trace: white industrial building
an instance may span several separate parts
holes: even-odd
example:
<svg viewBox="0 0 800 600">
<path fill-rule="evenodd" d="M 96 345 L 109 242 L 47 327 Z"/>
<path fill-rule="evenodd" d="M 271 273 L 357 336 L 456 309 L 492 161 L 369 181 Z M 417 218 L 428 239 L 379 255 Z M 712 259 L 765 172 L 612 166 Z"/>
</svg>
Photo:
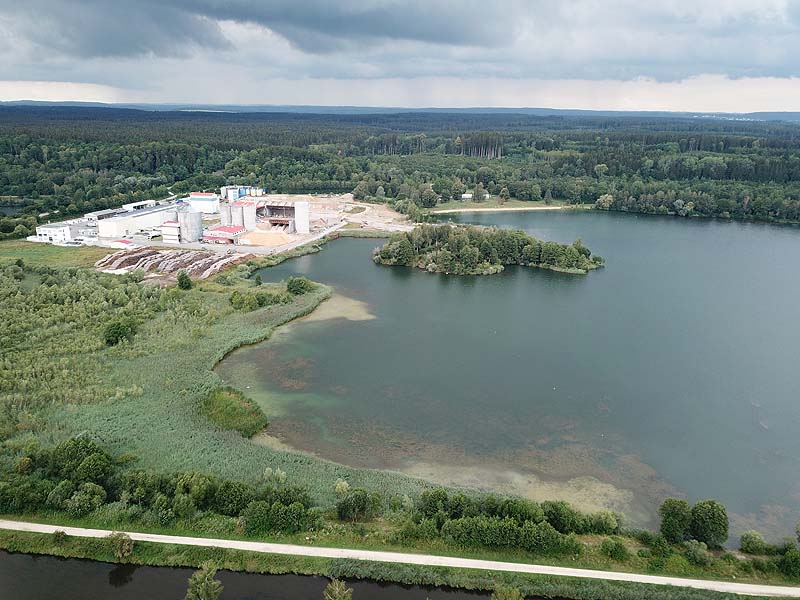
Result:
<svg viewBox="0 0 800 600">
<path fill-rule="evenodd" d="M 218 195 L 213 193 L 199 192 L 192 192 L 189 197 L 183 200 L 182 202 L 189 205 L 195 210 L 204 214 L 209 214 L 218 213 L 220 204 Z"/>
<path fill-rule="evenodd" d="M 177 220 L 170 220 L 163 223 L 160 228 L 162 239 L 165 243 L 173 243 L 175 244 L 197 242 L 203 237 L 203 231 L 202 214 L 194 210 L 189 205 L 179 205 L 176 211 Z"/>
<path fill-rule="evenodd" d="M 180 236 L 180 224 L 176 221 L 169 220 L 171 221 L 166 221 L 162 224 L 160 229 L 163 243 L 178 244 L 181 242 Z"/>
<path fill-rule="evenodd" d="M 73 241 L 72 229 L 71 224 L 64 222 L 41 225 L 36 227 L 36 239 L 41 242 L 58 244 Z"/>
<path fill-rule="evenodd" d="M 255 197 L 251 199 L 220 203 L 221 225 L 243 226 L 248 231 L 255 229 L 258 223 L 267 223 L 273 227 L 289 233 L 308 234 L 310 230 L 310 206 L 308 201 L 297 201 L 293 202 Z"/>
<path fill-rule="evenodd" d="M 118 238 L 133 235 L 143 230 L 158 228 L 166 221 L 172 220 L 177 221 L 177 213 L 175 205 L 165 205 L 139 209 L 122 213 L 118 215 L 98 221 L 97 226 L 98 236 L 102 238 Z"/>
<path fill-rule="evenodd" d="M 265 189 L 253 186 L 228 185 L 222 187 L 220 190 L 220 196 L 222 200 L 235 201 L 246 196 L 252 197 L 263 196 Z"/>
<path fill-rule="evenodd" d="M 135 211 L 155 207 L 157 203 L 155 200 L 146 200 L 125 204 L 121 207 L 123 211 Z"/>
</svg>

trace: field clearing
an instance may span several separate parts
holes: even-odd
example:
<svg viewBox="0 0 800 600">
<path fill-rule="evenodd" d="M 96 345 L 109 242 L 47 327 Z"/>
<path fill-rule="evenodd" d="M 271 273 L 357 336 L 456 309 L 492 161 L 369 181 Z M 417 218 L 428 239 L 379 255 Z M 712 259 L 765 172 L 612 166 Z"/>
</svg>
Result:
<svg viewBox="0 0 800 600">
<path fill-rule="evenodd" d="M 95 247 L 89 246 L 69 247 L 19 240 L 9 240 L 0 242 L 0 262 L 12 261 L 21 258 L 29 264 L 57 267 L 93 267 L 94 263 L 110 253 L 108 248 Z"/>
</svg>

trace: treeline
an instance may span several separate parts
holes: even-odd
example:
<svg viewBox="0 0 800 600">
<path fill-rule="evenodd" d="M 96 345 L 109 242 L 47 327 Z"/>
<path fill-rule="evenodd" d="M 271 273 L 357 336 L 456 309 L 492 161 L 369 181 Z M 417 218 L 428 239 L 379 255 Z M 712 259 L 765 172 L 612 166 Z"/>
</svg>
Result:
<svg viewBox="0 0 800 600">
<path fill-rule="evenodd" d="M 501 498 L 491 495 L 480 498 L 471 498 L 462 493 L 449 494 L 444 488 L 421 493 L 411 517 L 397 534 L 397 539 L 406 541 L 439 538 L 449 544 L 459 547 L 505 548 L 520 549 L 542 556 L 557 556 L 580 555 L 584 548 L 576 534 L 614 535 L 620 532 L 622 516 L 606 511 L 590 514 L 581 513 L 562 500 L 539 503 L 516 498 Z"/>
<path fill-rule="evenodd" d="M 593 203 L 606 193 L 614 197 L 610 210 L 679 214 L 674 202 L 694 205 L 685 215 L 795 222 L 800 221 L 800 126 L 778 122 L 734 122 L 710 119 L 538 116 L 517 114 L 419 113 L 362 115 L 153 113 L 120 109 L 7 107 L 0 109 L 0 194 L 21 212 L 0 218 L 0 238 L 29 235 L 38 221 L 60 219 L 133 201 L 216 187 L 227 182 L 258 185 L 280 193 L 340 193 L 352 191 L 358 196 L 399 203 L 412 216 L 416 207 L 429 208 L 481 185 L 489 194 L 524 200 Z"/>
<path fill-rule="evenodd" d="M 541 241 L 522 231 L 483 227 L 421 224 L 410 232 L 395 234 L 381 247 L 376 250 L 373 256 L 375 262 L 385 265 L 411 266 L 439 273 L 470 275 L 499 273 L 506 264 L 537 267 L 573 273 L 585 273 L 603 264 L 602 257 L 592 255 L 591 251 L 579 240 L 570 245 Z"/>
<path fill-rule="evenodd" d="M 76 437 L 46 449 L 30 443 L 26 448 L 4 447 L 0 457 L 0 514 L 64 516 L 101 526 L 188 527 L 202 533 L 236 533 L 255 538 L 279 534 L 290 535 L 305 531 L 342 532 L 338 523 L 350 523 L 355 534 L 366 536 L 365 524 L 379 518 L 388 542 L 411 548 L 505 550 L 539 556 L 574 559 L 592 556 L 657 572 L 696 574 L 706 571 L 725 576 L 780 573 L 789 578 L 800 578 L 800 553 L 794 540 L 772 547 L 753 531 L 741 537 L 741 551 L 752 556 L 744 559 L 719 550 L 728 538 L 728 518 L 724 505 L 708 499 L 691 506 L 683 500 L 668 499 L 662 504 L 660 532 L 625 529 L 621 515 L 607 511 L 583 513 L 564 501 L 535 502 L 519 498 L 490 495 L 472 496 L 439 488 L 425 491 L 414 499 L 351 487 L 342 479 L 335 484 L 337 499 L 334 508 L 316 505 L 306 488 L 288 484 L 284 471 L 267 467 L 259 484 L 253 485 L 196 472 L 158 473 L 132 468 L 135 457 L 128 454 L 114 456 L 88 437 Z"/>
<path fill-rule="evenodd" d="M 94 441 L 84 438 L 74 438 L 61 443 L 53 449 L 32 449 L 17 459 L 13 466 L 5 470 L 0 481 L 0 513 L 21 514 L 47 511 L 64 513 L 73 518 L 81 518 L 93 513 L 111 522 L 126 522 L 149 526 L 166 526 L 180 519 L 190 521 L 201 514 L 239 517 L 242 530 L 248 535 L 260 535 L 268 533 L 291 533 L 315 527 L 319 522 L 319 515 L 311 509 L 312 501 L 305 488 L 264 484 L 256 487 L 236 481 L 221 479 L 197 473 L 162 474 L 128 468 L 125 455 L 114 459 Z"/>
</svg>

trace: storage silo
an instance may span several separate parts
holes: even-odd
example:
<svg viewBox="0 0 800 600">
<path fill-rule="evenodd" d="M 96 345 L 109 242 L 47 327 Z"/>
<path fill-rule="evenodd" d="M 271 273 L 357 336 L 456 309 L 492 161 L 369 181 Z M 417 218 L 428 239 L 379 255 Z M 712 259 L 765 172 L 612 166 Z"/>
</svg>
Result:
<svg viewBox="0 0 800 600">
<path fill-rule="evenodd" d="M 231 220 L 230 225 L 239 226 L 244 226 L 244 222 L 243 207 L 241 204 L 232 204 L 231 207 Z"/>
<path fill-rule="evenodd" d="M 221 225 L 226 226 L 231 225 L 231 205 L 227 202 L 225 202 L 220 204 Z"/>
<path fill-rule="evenodd" d="M 246 230 L 250 231 L 256 229 L 257 220 L 256 215 L 256 203 L 250 202 L 243 206 L 243 225 Z"/>
<path fill-rule="evenodd" d="M 202 213 L 187 208 L 178 211 L 178 222 L 180 226 L 180 231 L 181 241 L 185 243 L 192 242 L 197 242 L 202 236 Z"/>
</svg>

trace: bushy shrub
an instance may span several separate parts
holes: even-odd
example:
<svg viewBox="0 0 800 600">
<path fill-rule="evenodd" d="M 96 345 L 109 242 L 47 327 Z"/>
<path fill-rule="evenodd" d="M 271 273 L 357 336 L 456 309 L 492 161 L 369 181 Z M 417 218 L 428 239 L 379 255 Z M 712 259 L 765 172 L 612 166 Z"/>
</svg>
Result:
<svg viewBox="0 0 800 600">
<path fill-rule="evenodd" d="M 105 538 L 109 548 L 118 562 L 123 562 L 132 555 L 134 548 L 134 542 L 127 534 L 120 532 L 113 532 Z"/>
<path fill-rule="evenodd" d="M 781 560 L 780 565 L 781 571 L 788 577 L 800 579 L 800 551 L 796 549 L 789 549 L 784 555 Z"/>
<path fill-rule="evenodd" d="M 743 553 L 760 555 L 765 554 L 767 546 L 763 537 L 759 532 L 751 530 L 743 533 L 740 539 L 740 548 Z"/>
<path fill-rule="evenodd" d="M 686 543 L 686 547 L 685 558 L 692 564 L 701 567 L 706 567 L 710 565 L 713 559 L 711 555 L 708 551 L 707 546 L 704 542 L 700 542 L 696 540 L 691 540 Z"/>
<path fill-rule="evenodd" d="M 302 295 L 314 289 L 314 285 L 311 281 L 304 277 L 289 277 L 286 283 L 286 287 L 288 292 L 294 295 Z"/>
<path fill-rule="evenodd" d="M 684 541 L 690 529 L 692 518 L 692 510 L 690 506 L 686 501 L 672 498 L 667 498 L 661 505 L 659 509 L 659 513 L 661 517 L 660 531 L 663 536 L 669 543 L 676 544 Z"/>
<path fill-rule="evenodd" d="M 604 555 L 616 561 L 623 562 L 630 558 L 630 553 L 626 545 L 621 540 L 612 538 L 605 538 L 601 544 L 600 548 L 600 552 Z"/>
<path fill-rule="evenodd" d="M 64 503 L 64 507 L 71 517 L 81 517 L 86 515 L 100 507 L 105 500 L 107 495 L 105 490 L 101 487 L 93 483 L 83 483 L 71 497 Z"/>
<path fill-rule="evenodd" d="M 533 553 L 543 555 L 550 555 L 558 553 L 561 545 L 562 537 L 556 529 L 546 521 L 535 523 L 529 521 L 523 524 L 520 531 L 520 546 L 526 550 Z"/>
<path fill-rule="evenodd" d="M 720 547 L 724 544 L 728 537 L 729 520 L 725 507 L 715 500 L 705 500 L 693 505 L 691 513 L 691 534 L 694 539 L 705 543 L 710 547 Z"/>
<path fill-rule="evenodd" d="M 368 493 L 365 489 L 358 488 L 351 491 L 339 500 L 336 504 L 337 515 L 340 520 L 347 521 L 357 521 L 370 519 L 377 515 L 380 508 L 381 500 L 380 495 L 376 492 Z"/>
<path fill-rule="evenodd" d="M 240 482 L 226 480 L 222 482 L 216 490 L 215 494 L 214 505 L 215 510 L 221 514 L 229 516 L 239 516 L 244 509 L 254 498 L 255 494 L 251 487 Z"/>
<path fill-rule="evenodd" d="M 185 270 L 180 270 L 177 275 L 177 282 L 178 288 L 184 290 L 188 290 L 192 288 L 193 284 L 191 278 Z"/>
<path fill-rule="evenodd" d="M 585 521 L 584 516 L 565 501 L 544 501 L 541 506 L 548 522 L 558 531 L 563 534 L 576 533 L 583 533 L 585 526 Z"/>
<path fill-rule="evenodd" d="M 621 517 L 609 511 L 599 511 L 588 516 L 588 529 L 587 533 L 592 533 L 600 535 L 609 535 L 617 533 L 620 527 Z"/>
<path fill-rule="evenodd" d="M 57 510 L 63 509 L 67 500 L 75 493 L 75 486 L 71 480 L 62 480 L 47 496 L 46 504 L 50 508 Z"/>
<path fill-rule="evenodd" d="M 132 338 L 135 334 L 137 329 L 136 323 L 131 318 L 118 318 L 107 323 L 103 331 L 103 338 L 107 346 L 113 346 L 118 344 L 123 340 Z"/>
</svg>

